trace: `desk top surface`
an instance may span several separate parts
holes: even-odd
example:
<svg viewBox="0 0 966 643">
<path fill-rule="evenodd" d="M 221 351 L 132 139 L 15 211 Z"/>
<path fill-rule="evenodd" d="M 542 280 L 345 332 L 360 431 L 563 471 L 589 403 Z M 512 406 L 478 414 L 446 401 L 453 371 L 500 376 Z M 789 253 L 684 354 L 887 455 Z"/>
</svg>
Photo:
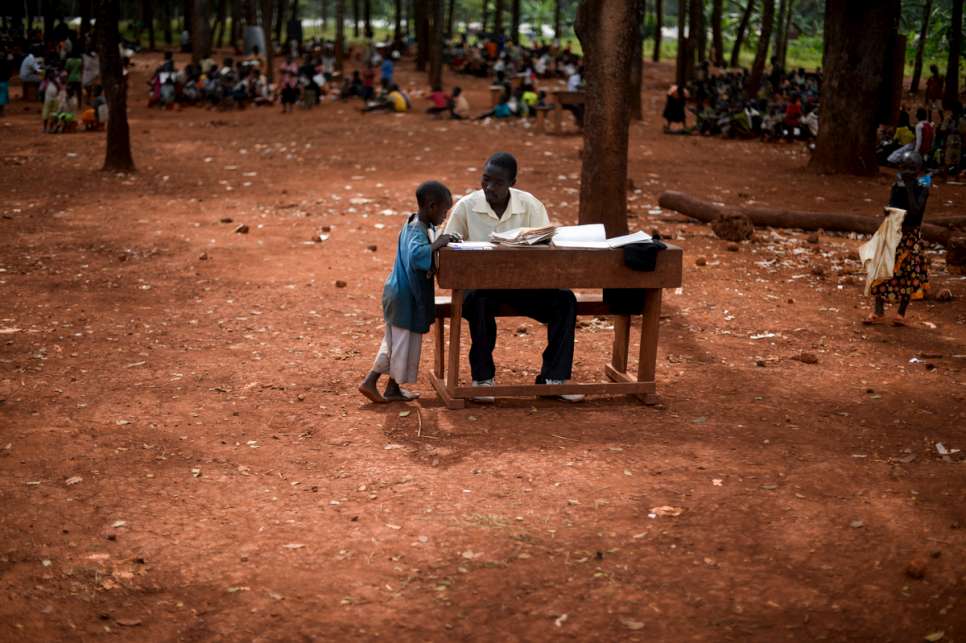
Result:
<svg viewBox="0 0 966 643">
<path fill-rule="evenodd" d="M 623 251 L 619 249 L 591 249 L 557 248 L 544 246 L 514 247 L 499 246 L 492 250 L 458 250 L 446 247 L 439 251 L 437 278 L 440 287 L 450 289 L 522 289 L 545 288 L 676 288 L 682 285 L 683 253 L 681 248 L 671 245 L 657 255 L 655 270 L 651 272 L 635 271 L 624 264 Z"/>
</svg>

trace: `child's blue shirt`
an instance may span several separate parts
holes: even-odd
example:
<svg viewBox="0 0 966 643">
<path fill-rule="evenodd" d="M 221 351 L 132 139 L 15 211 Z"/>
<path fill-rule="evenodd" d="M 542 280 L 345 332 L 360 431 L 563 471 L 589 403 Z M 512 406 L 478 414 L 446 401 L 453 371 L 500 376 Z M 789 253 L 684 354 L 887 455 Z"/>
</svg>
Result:
<svg viewBox="0 0 966 643">
<path fill-rule="evenodd" d="M 385 282 L 382 300 L 385 320 L 391 325 L 419 333 L 427 333 L 435 317 L 435 296 L 434 283 L 431 272 L 432 262 L 432 253 L 428 227 L 418 220 L 417 214 L 413 214 L 409 218 L 399 234 L 396 257 L 393 269 Z"/>
</svg>

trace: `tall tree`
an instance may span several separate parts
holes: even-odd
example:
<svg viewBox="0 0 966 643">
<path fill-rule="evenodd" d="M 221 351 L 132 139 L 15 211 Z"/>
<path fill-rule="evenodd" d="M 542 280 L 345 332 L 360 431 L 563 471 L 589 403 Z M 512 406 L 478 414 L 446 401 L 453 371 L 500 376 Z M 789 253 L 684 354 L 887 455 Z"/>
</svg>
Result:
<svg viewBox="0 0 966 643">
<path fill-rule="evenodd" d="M 430 0 L 431 4 L 430 18 L 429 69 L 429 83 L 431 87 L 442 87 L 443 79 L 443 49 L 444 27 L 444 0 Z"/>
<path fill-rule="evenodd" d="M 921 77 L 923 65 L 923 59 L 925 43 L 928 35 L 928 29 L 932 11 L 932 0 L 925 0 L 923 7 L 923 16 L 918 40 L 913 72 L 911 83 L 911 92 L 914 94 L 918 93 Z"/>
<path fill-rule="evenodd" d="M 120 43 L 119 23 L 120 17 L 120 0 L 96 0 L 95 11 L 95 36 L 99 53 L 101 80 L 108 108 L 108 116 L 104 170 L 126 172 L 134 171 L 135 167 L 131 153 L 130 134 L 127 116 L 127 80 L 124 74 L 123 65 L 119 47 Z"/>
<path fill-rule="evenodd" d="M 482 9 L 481 20 L 481 31 L 486 34 L 487 30 L 489 14 L 489 0 L 482 0 L 482 4 L 481 11 Z"/>
<path fill-rule="evenodd" d="M 520 44 L 520 31 L 521 11 L 520 0 L 512 0 L 511 5 L 511 28 L 510 37 L 515 43 Z"/>
<path fill-rule="evenodd" d="M 346 0 L 335 0 L 335 16 L 336 26 L 335 49 L 335 69 L 341 72 L 343 69 L 345 54 L 345 4 Z"/>
<path fill-rule="evenodd" d="M 706 30 L 704 20 L 704 0 L 691 0 L 689 22 L 690 26 L 689 33 L 689 38 L 691 45 L 689 53 L 691 57 L 689 61 L 692 71 L 695 67 L 695 63 L 702 63 L 706 58 Z"/>
<path fill-rule="evenodd" d="M 555 39 L 562 39 L 561 26 L 561 8 L 562 0 L 555 0 L 554 5 L 553 23 L 554 35 Z"/>
<path fill-rule="evenodd" d="M 730 59 L 730 66 L 735 68 L 739 66 L 741 48 L 754 10 L 755 0 L 748 0 L 737 28 Z"/>
<path fill-rule="evenodd" d="M 642 92 L 643 86 L 643 63 L 644 25 L 646 14 L 646 0 L 635 0 L 638 13 L 636 17 L 638 24 L 638 41 L 637 46 L 632 55 L 628 69 L 629 73 L 629 110 L 632 119 L 639 121 L 643 120 Z"/>
<path fill-rule="evenodd" d="M 676 75 L 676 82 L 678 86 L 683 88 L 686 84 L 689 76 L 688 66 L 689 62 L 689 55 L 688 50 L 690 46 L 687 29 L 687 6 L 683 0 L 678 0 L 677 25 L 678 29 L 677 40 Z"/>
<path fill-rule="evenodd" d="M 274 77 L 274 43 L 272 38 L 271 29 L 273 22 L 273 14 L 276 3 L 271 0 L 261 0 L 261 22 L 265 37 L 265 50 L 264 54 L 267 68 L 266 73 L 268 79 L 271 83 Z"/>
<path fill-rule="evenodd" d="M 452 38 L 454 33 L 455 9 L 455 0 L 449 0 L 447 16 L 446 36 L 449 40 Z"/>
<path fill-rule="evenodd" d="M 173 19 L 172 12 L 171 0 L 164 0 L 160 3 L 161 11 L 162 28 L 163 38 L 166 46 L 171 46 L 173 43 L 173 37 L 171 24 Z"/>
<path fill-rule="evenodd" d="M 360 29 L 359 27 L 361 14 L 360 7 L 360 0 L 352 0 L 352 10 L 353 32 L 353 37 L 358 38 L 360 34 Z"/>
<path fill-rule="evenodd" d="M 274 25 L 275 41 L 282 43 L 282 34 L 286 5 L 286 0 L 277 0 L 274 9 Z"/>
<path fill-rule="evenodd" d="M 322 37 L 324 40 L 324 33 L 327 27 L 328 17 L 328 10 L 329 0 L 320 0 L 320 19 L 321 23 L 320 27 L 323 35 Z"/>
<path fill-rule="evenodd" d="M 215 23 L 216 29 L 212 29 L 212 48 L 220 48 L 224 46 L 224 36 L 226 31 L 227 15 L 227 0 L 218 0 Z"/>
<path fill-rule="evenodd" d="M 395 0 L 394 7 L 395 10 L 394 15 L 394 32 L 393 41 L 397 44 L 402 42 L 402 0 Z"/>
<path fill-rule="evenodd" d="M 229 24 L 227 29 L 229 42 L 229 46 L 233 48 L 237 48 L 241 33 L 240 28 L 242 21 L 241 0 L 229 0 L 228 9 L 228 14 Z"/>
<path fill-rule="evenodd" d="M 717 67 L 723 67 L 725 63 L 724 56 L 724 48 L 722 32 L 723 8 L 723 0 L 713 0 L 711 21 L 712 35 L 712 47 L 714 51 L 713 62 Z"/>
<path fill-rule="evenodd" d="M 652 56 L 652 62 L 660 62 L 663 22 L 663 0 L 656 0 L 655 7 L 655 23 L 654 46 Z"/>
<path fill-rule="evenodd" d="M 415 31 L 417 46 L 416 65 L 419 72 L 426 71 L 429 60 L 430 34 L 430 12 L 431 8 L 429 3 L 435 0 L 415 0 L 413 7 L 414 11 Z"/>
<path fill-rule="evenodd" d="M 781 49 L 777 53 L 779 63 L 782 68 L 786 67 L 788 47 L 795 8 L 795 0 L 788 0 L 787 12 L 782 29 Z"/>
<path fill-rule="evenodd" d="M 191 36 L 192 58 L 193 63 L 197 64 L 202 60 L 210 56 L 210 40 L 208 16 L 208 0 L 193 0 L 191 9 L 192 11 L 190 35 Z"/>
<path fill-rule="evenodd" d="M 774 0 L 762 0 L 762 14 L 761 27 L 755 59 L 746 85 L 746 91 L 749 96 L 754 96 L 760 87 L 765 68 L 774 20 L 775 5 Z"/>
<path fill-rule="evenodd" d="M 948 57 L 946 73 L 946 81 L 943 105 L 945 109 L 951 109 L 958 99 L 959 95 L 959 79 L 960 57 L 962 44 L 964 0 L 953 0 L 948 42 Z"/>
<path fill-rule="evenodd" d="M 627 230 L 627 182 L 629 113 L 627 108 L 630 90 L 630 79 L 627 70 L 633 56 L 640 57 L 640 37 L 639 0 L 581 0 L 577 10 L 575 29 L 583 50 L 586 73 L 586 94 L 596 98 L 587 102 L 585 107 L 579 217 L 579 223 L 603 223 L 609 236 L 625 234 Z"/>
<path fill-rule="evenodd" d="M 875 176 L 880 173 L 875 152 L 880 107 L 886 98 L 883 94 L 892 92 L 892 84 L 887 76 L 898 32 L 900 0 L 826 0 L 824 26 L 826 45 L 823 63 L 822 120 L 815 151 L 809 165 L 819 172 Z"/>
<path fill-rule="evenodd" d="M 154 3 L 150 0 L 141 0 L 141 19 L 144 26 L 147 30 L 149 43 L 148 48 L 151 51 L 156 50 L 154 23 Z"/>
<path fill-rule="evenodd" d="M 372 39 L 374 35 L 371 19 L 371 0 L 364 0 L 363 11 L 364 34 L 367 39 Z"/>
<path fill-rule="evenodd" d="M 80 22 L 79 36 L 82 43 L 87 47 L 87 37 L 90 33 L 92 4 L 90 0 L 80 0 L 79 4 Z M 22 4 L 18 2 L 13 5 L 19 10 L 23 9 Z"/>
<path fill-rule="evenodd" d="M 504 7 L 504 0 L 495 0 L 494 19 L 494 25 L 493 30 L 496 34 L 501 35 L 504 33 L 503 19 Z"/>
<path fill-rule="evenodd" d="M 788 0 L 779 0 L 777 19 L 773 32 L 773 37 L 774 41 L 772 49 L 772 56 L 777 59 L 780 55 L 784 33 L 784 27 L 786 16 L 788 9 Z"/>
</svg>

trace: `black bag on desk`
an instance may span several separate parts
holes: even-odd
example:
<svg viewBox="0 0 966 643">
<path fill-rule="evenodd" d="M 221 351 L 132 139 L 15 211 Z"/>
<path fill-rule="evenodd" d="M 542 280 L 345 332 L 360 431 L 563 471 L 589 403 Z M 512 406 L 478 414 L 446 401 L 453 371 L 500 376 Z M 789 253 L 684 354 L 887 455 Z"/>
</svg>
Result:
<svg viewBox="0 0 966 643">
<path fill-rule="evenodd" d="M 638 243 L 622 246 L 625 265 L 634 270 L 644 272 L 651 272 L 655 270 L 658 253 L 667 247 L 657 236 L 654 240 L 644 243 Z M 643 310 L 646 290 L 641 289 L 603 289 L 603 300 L 611 314 L 621 315 L 641 314 Z"/>
</svg>

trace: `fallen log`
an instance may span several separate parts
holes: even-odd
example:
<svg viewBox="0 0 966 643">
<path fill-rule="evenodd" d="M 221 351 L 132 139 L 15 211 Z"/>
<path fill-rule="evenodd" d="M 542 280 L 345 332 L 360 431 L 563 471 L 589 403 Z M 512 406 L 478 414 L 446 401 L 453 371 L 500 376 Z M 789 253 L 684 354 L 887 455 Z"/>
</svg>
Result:
<svg viewBox="0 0 966 643">
<path fill-rule="evenodd" d="M 748 217 L 756 226 L 767 227 L 848 232 L 871 234 L 876 231 L 882 221 L 876 218 L 862 215 L 798 211 L 767 208 L 735 207 L 719 206 L 678 191 L 666 191 L 660 195 L 658 203 L 661 208 L 673 210 L 705 223 L 710 223 L 723 214 L 740 214 Z M 950 234 L 947 228 L 931 224 L 922 224 L 922 236 L 931 243 L 947 244 Z"/>
</svg>

